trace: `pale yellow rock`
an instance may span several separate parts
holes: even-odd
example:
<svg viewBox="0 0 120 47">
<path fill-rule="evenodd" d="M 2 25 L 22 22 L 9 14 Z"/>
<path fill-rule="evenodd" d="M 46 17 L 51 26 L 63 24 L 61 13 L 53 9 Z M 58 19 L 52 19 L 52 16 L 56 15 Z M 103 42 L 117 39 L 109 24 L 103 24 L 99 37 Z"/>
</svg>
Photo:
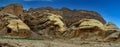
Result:
<svg viewBox="0 0 120 47">
<path fill-rule="evenodd" d="M 96 26 L 102 29 L 103 29 L 103 25 L 104 26 L 100 21 L 93 19 L 83 19 L 73 24 L 72 28 L 76 28 L 75 27 L 74 25 L 78 25 L 79 28 L 87 28 L 96 27 Z"/>
<path fill-rule="evenodd" d="M 12 29 L 14 30 L 12 31 L 18 31 L 18 29 L 23 29 L 30 30 L 30 28 L 24 23 L 19 19 L 15 20 L 17 19 L 11 19 L 13 20 L 8 20 L 9 23 L 7 27 L 11 28 Z"/>
<path fill-rule="evenodd" d="M 109 22 L 105 24 L 104 27 L 104 31 L 108 34 L 108 32 L 109 34 L 104 40 L 105 41 L 114 41 L 118 39 L 119 39 L 120 35 L 120 29 L 114 24 L 110 22 Z M 112 32 L 113 32 L 113 33 L 109 33 L 110 32 Z"/>
<path fill-rule="evenodd" d="M 93 19 L 84 19 L 79 21 L 82 23 L 78 26 L 94 26 L 103 27 L 103 25 L 100 21 Z"/>
<path fill-rule="evenodd" d="M 13 31 L 17 31 L 18 33 L 18 23 L 17 22 L 13 20 L 9 20 L 8 22 L 10 23 L 7 25 L 7 27 L 12 29 Z"/>
<path fill-rule="evenodd" d="M 12 36 L 19 37 L 17 36 L 22 37 L 30 37 L 31 36 L 31 32 L 32 32 L 28 26 L 19 18 L 18 17 L 18 16 L 13 15 L 9 13 L 1 12 L 1 14 L 0 15 L 1 15 L 3 20 L 0 21 L 5 23 L 3 24 L 5 29 L 7 30 L 1 32 L 6 32 L 3 34 L 6 34 L 6 36 Z"/>
<path fill-rule="evenodd" d="M 8 19 L 8 23 L 9 23 L 7 27 L 13 29 L 13 31 L 18 31 L 18 29 L 23 29 L 30 30 L 30 28 L 20 19 L 16 16 L 11 14 L 7 13 L 9 15 L 5 18 Z"/>
<path fill-rule="evenodd" d="M 116 25 L 111 22 L 108 23 L 104 25 L 104 30 L 118 30 L 119 29 Z"/>
<path fill-rule="evenodd" d="M 54 24 L 59 26 L 60 28 L 59 27 L 58 31 L 62 32 L 66 30 L 65 24 L 64 24 L 62 20 L 61 22 L 62 17 L 59 15 L 57 15 L 49 13 L 51 15 L 47 17 L 49 18 L 48 19 L 51 21 L 55 21 Z"/>
</svg>

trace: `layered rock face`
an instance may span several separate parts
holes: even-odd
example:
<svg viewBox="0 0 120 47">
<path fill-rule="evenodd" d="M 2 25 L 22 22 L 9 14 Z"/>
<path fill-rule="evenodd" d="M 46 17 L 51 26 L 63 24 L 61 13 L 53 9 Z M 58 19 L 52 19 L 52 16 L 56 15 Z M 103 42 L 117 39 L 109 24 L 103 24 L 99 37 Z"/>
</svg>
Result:
<svg viewBox="0 0 120 47">
<path fill-rule="evenodd" d="M 47 12 L 55 14 L 58 14 L 62 16 L 63 18 L 63 23 L 64 21 L 67 26 L 68 27 L 75 22 L 79 21 L 79 20 L 87 18 L 85 19 L 94 19 L 98 20 L 104 24 L 107 22 L 101 17 L 101 15 L 96 12 L 92 11 L 82 10 L 71 10 L 67 8 L 56 9 L 54 8 L 48 7 L 44 7 L 42 8 L 38 8 L 34 9 L 34 8 L 29 9 L 29 12 L 32 12 L 30 13 L 35 12 Z M 72 20 L 71 21 L 71 19 L 72 19 Z"/>
<path fill-rule="evenodd" d="M 28 14 L 25 16 L 26 18 L 25 18 L 25 23 L 30 26 L 29 26 L 35 32 L 41 35 L 46 36 L 47 35 L 48 37 L 53 36 L 53 37 L 61 37 L 59 35 L 62 33 L 66 30 L 66 27 L 63 21 L 62 21 L 62 17 L 60 15 L 56 15 L 57 14 L 47 13 L 45 12 L 45 13 L 38 13 L 38 12 L 35 12 L 31 14 Z M 37 15 L 34 15 L 34 14 L 37 14 Z M 32 24 L 33 22 L 34 24 Z M 33 16 L 34 15 L 34 16 Z"/>
<path fill-rule="evenodd" d="M 25 37 L 29 37 L 31 35 L 31 31 L 29 27 L 21 20 L 16 16 L 8 13 L 2 12 L 0 12 L 0 19 L 1 23 L 0 21 L 0 26 L 1 30 L 0 28 L 1 34 L 1 35 L 5 35 L 8 36 L 6 35 L 10 36 L 8 35 L 12 36 L 16 36 Z"/>
<path fill-rule="evenodd" d="M 102 39 L 103 35 L 103 26 L 104 26 L 100 21 L 93 19 L 83 19 L 79 21 L 74 23 L 74 24 L 71 25 L 68 31 L 65 31 L 67 32 L 63 34 L 63 36 L 71 38 L 77 38 L 85 40 L 87 39 L 90 40 L 95 40 Z"/>
<path fill-rule="evenodd" d="M 57 38 L 66 39 L 79 38 L 81 40 L 94 40 L 109 41 L 118 40 L 120 37 L 120 29 L 116 27 L 113 23 L 106 23 L 106 21 L 100 16 L 101 15 L 97 13 L 92 11 L 82 10 L 71 10 L 67 8 L 58 9 L 50 8 L 52 7 L 38 8 L 34 9 L 34 8 L 29 9 L 28 12 L 26 9 L 23 13 L 23 9 L 21 5 L 11 4 L 13 5 L 10 5 L 1 10 L 0 15 L 0 31 L 2 32 L 1 35 L 7 35 L 5 34 L 12 36 L 27 37 L 31 37 L 35 36 L 33 37 L 42 36 L 44 39 L 44 37 L 56 39 Z"/>
<path fill-rule="evenodd" d="M 74 23 L 78 21 L 86 18 L 87 19 L 94 19 L 98 20 L 102 23 L 105 24 L 106 22 L 101 16 L 101 15 L 96 12 L 92 11 L 82 10 L 71 10 L 67 8 L 62 8 L 61 11 L 63 11 L 63 15 L 62 15 L 64 18 L 64 20 L 68 26 L 69 26 Z"/>
<path fill-rule="evenodd" d="M 23 19 L 23 9 L 22 5 L 18 4 L 11 4 L 7 6 L 1 10 L 1 11 L 15 15 L 22 19 Z"/>
</svg>

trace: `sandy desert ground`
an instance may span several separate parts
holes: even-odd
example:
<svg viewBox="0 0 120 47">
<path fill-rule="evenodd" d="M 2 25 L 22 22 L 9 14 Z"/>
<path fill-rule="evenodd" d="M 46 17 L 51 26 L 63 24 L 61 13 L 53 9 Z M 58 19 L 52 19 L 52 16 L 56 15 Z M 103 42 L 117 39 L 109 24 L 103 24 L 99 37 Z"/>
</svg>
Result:
<svg viewBox="0 0 120 47">
<path fill-rule="evenodd" d="M 74 40 L 76 41 L 72 40 L 74 41 L 70 40 L 26 40 L 16 39 L 18 40 L 14 39 L 0 39 L 0 47 L 120 47 L 120 43 L 116 42 L 118 43 L 114 42 L 106 42 L 92 41 L 83 41 L 81 40 L 82 41 L 78 40 L 80 41 Z"/>
</svg>

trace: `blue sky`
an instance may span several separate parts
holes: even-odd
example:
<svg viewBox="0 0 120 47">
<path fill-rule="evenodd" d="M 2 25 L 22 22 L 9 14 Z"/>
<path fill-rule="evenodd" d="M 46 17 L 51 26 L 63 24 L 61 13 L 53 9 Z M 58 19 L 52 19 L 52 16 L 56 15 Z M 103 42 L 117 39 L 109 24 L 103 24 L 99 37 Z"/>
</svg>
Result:
<svg viewBox="0 0 120 47">
<path fill-rule="evenodd" d="M 120 17 L 120 0 L 0 0 L 0 6 L 5 6 L 12 3 L 18 3 L 23 5 L 24 9 L 33 8 L 41 7 L 45 7 L 50 6 L 50 7 L 59 8 L 66 7 L 72 9 L 79 9 L 86 10 L 95 11 L 101 14 L 104 19 L 108 22 L 112 22 L 115 23 L 119 28 L 120 26 L 120 19 L 119 21 Z"/>
</svg>

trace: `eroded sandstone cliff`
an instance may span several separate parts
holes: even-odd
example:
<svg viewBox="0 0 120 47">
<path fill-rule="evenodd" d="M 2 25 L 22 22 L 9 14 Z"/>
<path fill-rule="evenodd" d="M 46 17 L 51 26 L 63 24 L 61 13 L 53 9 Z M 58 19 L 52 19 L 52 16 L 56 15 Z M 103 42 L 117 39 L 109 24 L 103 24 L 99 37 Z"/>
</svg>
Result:
<svg viewBox="0 0 120 47">
<path fill-rule="evenodd" d="M 36 37 L 40 38 L 37 36 L 42 36 L 44 39 L 44 37 L 47 38 L 57 39 L 55 38 L 68 39 L 79 38 L 81 40 L 92 40 L 109 41 L 114 41 L 119 39 L 120 37 L 120 29 L 117 27 L 112 23 L 106 23 L 106 22 L 102 17 L 101 15 L 96 12 L 92 11 L 82 10 L 71 10 L 67 8 L 56 9 L 54 8 L 49 7 L 37 8 L 32 8 L 28 10 L 25 10 L 23 11 L 22 5 L 14 4 L 12 4 L 7 6 L 2 9 L 1 8 L 0 17 L 0 31 L 2 32 L 1 35 L 19 36 L 22 37 Z"/>
</svg>

